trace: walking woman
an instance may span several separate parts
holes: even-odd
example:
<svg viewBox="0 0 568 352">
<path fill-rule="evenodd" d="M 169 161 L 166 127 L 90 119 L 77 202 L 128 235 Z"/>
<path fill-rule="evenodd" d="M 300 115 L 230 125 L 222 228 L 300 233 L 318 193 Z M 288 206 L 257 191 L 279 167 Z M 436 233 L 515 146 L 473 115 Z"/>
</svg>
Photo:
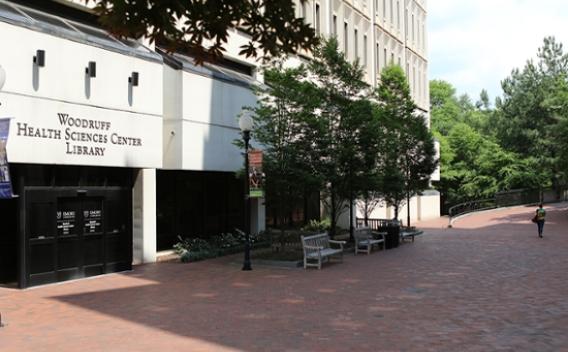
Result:
<svg viewBox="0 0 568 352">
<path fill-rule="evenodd" d="M 546 212 L 543 208 L 543 204 L 541 203 L 536 211 L 535 218 L 537 224 L 538 230 L 538 234 L 540 238 L 543 238 L 543 229 L 545 221 L 546 213 Z"/>
</svg>

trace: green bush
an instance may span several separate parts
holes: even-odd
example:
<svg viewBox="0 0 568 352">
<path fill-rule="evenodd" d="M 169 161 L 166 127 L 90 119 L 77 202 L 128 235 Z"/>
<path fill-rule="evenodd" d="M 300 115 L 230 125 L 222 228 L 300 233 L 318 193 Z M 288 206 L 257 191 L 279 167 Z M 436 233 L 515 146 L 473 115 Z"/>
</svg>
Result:
<svg viewBox="0 0 568 352">
<path fill-rule="evenodd" d="M 175 244 L 173 248 L 177 254 L 182 255 L 186 252 L 205 252 L 211 250 L 211 245 L 206 241 L 200 238 L 183 238 L 180 236 L 178 236 L 179 242 Z"/>
<path fill-rule="evenodd" d="M 308 224 L 302 228 L 303 231 L 310 232 L 321 232 L 328 231 L 331 227 L 331 220 L 329 219 L 324 219 L 320 221 L 316 220 L 310 220 Z"/>
<path fill-rule="evenodd" d="M 236 253 L 243 251 L 246 238 L 245 233 L 236 228 L 235 234 L 227 233 L 223 233 L 219 235 L 213 236 L 208 240 L 197 238 L 184 238 L 178 236 L 179 242 L 173 246 L 174 251 L 180 256 L 180 260 L 185 263 Z M 250 236 L 251 245 L 261 246 L 269 245 L 270 241 L 261 233 L 259 234 Z"/>
</svg>

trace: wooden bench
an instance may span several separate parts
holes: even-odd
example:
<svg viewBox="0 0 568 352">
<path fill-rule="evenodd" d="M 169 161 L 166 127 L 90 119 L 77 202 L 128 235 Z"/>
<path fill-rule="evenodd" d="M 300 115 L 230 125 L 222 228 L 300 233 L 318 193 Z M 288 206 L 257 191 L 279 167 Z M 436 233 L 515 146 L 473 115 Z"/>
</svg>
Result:
<svg viewBox="0 0 568 352">
<path fill-rule="evenodd" d="M 318 234 L 309 236 L 301 236 L 304 255 L 304 267 L 306 270 L 308 266 L 313 266 L 321 269 L 322 262 L 336 256 L 340 257 L 341 261 L 343 260 L 343 245 L 347 242 L 343 241 L 335 241 L 330 239 L 327 233 Z M 331 248 L 331 244 L 339 245 L 339 248 Z M 316 263 L 310 263 L 310 261 L 316 261 Z"/>
<path fill-rule="evenodd" d="M 374 232 L 368 227 L 359 227 L 354 229 L 355 251 L 355 256 L 360 252 L 370 254 L 373 246 L 378 246 L 382 243 L 383 251 L 385 248 L 386 242 L 385 233 L 381 232 Z"/>
<path fill-rule="evenodd" d="M 414 241 L 414 237 L 419 235 L 423 234 L 423 231 L 419 230 L 401 230 L 400 235 L 401 242 L 405 242 L 405 240 L 411 238 L 412 240 L 413 243 Z"/>
</svg>

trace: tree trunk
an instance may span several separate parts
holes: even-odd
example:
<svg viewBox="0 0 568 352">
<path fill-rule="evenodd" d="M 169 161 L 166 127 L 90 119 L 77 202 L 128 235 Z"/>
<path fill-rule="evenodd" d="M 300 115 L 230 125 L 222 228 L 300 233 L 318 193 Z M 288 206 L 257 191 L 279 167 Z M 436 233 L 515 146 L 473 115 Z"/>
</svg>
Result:
<svg viewBox="0 0 568 352">
<path fill-rule="evenodd" d="M 367 196 L 364 201 L 364 223 L 366 228 L 368 225 L 369 213 L 368 209 L 369 205 L 369 201 Z"/>
<path fill-rule="evenodd" d="M 350 223 L 349 227 L 350 233 L 350 241 L 353 242 L 354 242 L 354 237 L 353 212 L 353 192 L 350 192 L 350 196 L 349 211 L 350 212 L 349 217 Z"/>
<path fill-rule="evenodd" d="M 336 219 L 336 211 L 337 213 L 335 198 L 335 191 L 333 185 L 331 187 L 331 194 L 330 192 L 331 200 L 331 212 L 330 216 L 331 218 L 331 222 L 330 237 L 333 238 L 335 237 Z"/>
<path fill-rule="evenodd" d="M 410 192 L 407 191 L 407 223 L 407 227 L 410 227 Z"/>
<path fill-rule="evenodd" d="M 307 225 L 308 223 L 308 208 L 309 206 L 308 193 L 305 189 L 303 193 L 303 197 L 304 201 L 303 222 L 303 225 Z"/>
</svg>

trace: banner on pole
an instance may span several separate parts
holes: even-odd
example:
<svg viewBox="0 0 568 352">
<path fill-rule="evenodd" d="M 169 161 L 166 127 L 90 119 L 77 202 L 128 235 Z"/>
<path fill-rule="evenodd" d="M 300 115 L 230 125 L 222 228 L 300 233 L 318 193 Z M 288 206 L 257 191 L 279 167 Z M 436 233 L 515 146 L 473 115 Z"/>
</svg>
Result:
<svg viewBox="0 0 568 352">
<path fill-rule="evenodd" d="M 264 197 L 264 175 L 262 171 L 262 166 L 263 154 L 262 150 L 249 150 L 249 198 L 260 198 Z"/>
<path fill-rule="evenodd" d="M 6 150 L 6 146 L 9 132 L 10 122 L 10 118 L 2 118 L 0 121 L 0 199 L 10 199 L 14 197 L 13 194 L 8 162 Z"/>
</svg>

